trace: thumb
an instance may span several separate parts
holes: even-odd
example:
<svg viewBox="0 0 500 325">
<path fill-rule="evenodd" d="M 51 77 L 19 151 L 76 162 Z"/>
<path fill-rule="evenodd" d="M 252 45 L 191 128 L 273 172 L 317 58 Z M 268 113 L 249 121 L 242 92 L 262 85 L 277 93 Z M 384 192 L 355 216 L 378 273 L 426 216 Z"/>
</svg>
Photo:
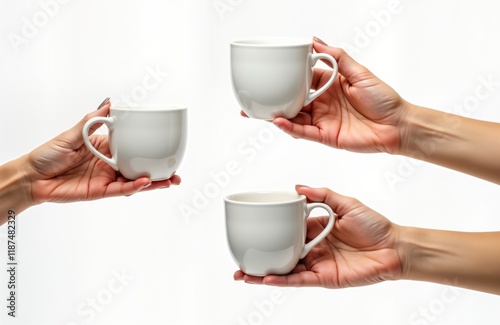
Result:
<svg viewBox="0 0 500 325">
<path fill-rule="evenodd" d="M 85 115 L 83 119 L 76 125 L 73 128 L 77 131 L 81 133 L 84 125 L 92 118 L 97 117 L 104 117 L 108 115 L 111 104 L 112 103 L 108 101 L 108 102 L 95 111 L 92 112 Z M 103 123 L 95 123 L 89 130 L 89 136 L 95 132 L 102 124 Z"/>
<path fill-rule="evenodd" d="M 111 104 L 112 103 L 108 102 L 99 109 L 90 113 L 86 114 L 78 123 L 68 130 L 62 133 L 58 138 L 71 145 L 72 149 L 76 149 L 80 148 L 83 144 L 83 140 L 82 131 L 84 126 L 91 118 L 101 116 L 99 117 L 104 117 L 108 115 Z M 103 123 L 96 123 L 90 128 L 89 132 L 89 136 L 95 132 Z"/>
<path fill-rule="evenodd" d="M 341 216 L 345 214 L 354 208 L 362 205 L 359 201 L 353 198 L 341 195 L 327 188 L 313 188 L 302 185 L 297 185 L 296 188 L 297 193 L 305 195 L 310 202 L 321 202 L 326 204 L 331 207 L 335 214 Z"/>
<path fill-rule="evenodd" d="M 347 53 L 344 49 L 335 47 L 329 46 L 320 39 L 315 37 L 313 44 L 314 50 L 319 53 L 323 53 L 330 54 L 337 61 L 338 65 L 339 73 L 345 77 L 351 84 L 359 80 L 355 77 L 358 76 L 365 78 L 367 73 L 371 74 L 371 72 L 365 67 L 357 62 L 351 57 Z M 327 61 L 325 63 L 331 67 L 331 63 Z"/>
</svg>

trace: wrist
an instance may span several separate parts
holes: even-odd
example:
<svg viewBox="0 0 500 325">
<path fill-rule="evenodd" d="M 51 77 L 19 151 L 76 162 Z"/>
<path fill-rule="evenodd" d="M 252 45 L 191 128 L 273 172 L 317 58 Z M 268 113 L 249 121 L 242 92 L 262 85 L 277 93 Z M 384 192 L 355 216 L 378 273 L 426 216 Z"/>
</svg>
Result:
<svg viewBox="0 0 500 325">
<path fill-rule="evenodd" d="M 426 234 L 423 229 L 411 227 L 399 226 L 398 237 L 396 247 L 401 263 L 401 279 L 406 280 L 415 280 L 420 278 L 420 274 L 419 266 L 425 263 L 426 249 L 420 244 L 426 242 Z"/>
<path fill-rule="evenodd" d="M 401 132 L 401 145 L 399 154 L 410 157 L 426 161 L 430 161 L 439 160 L 439 155 L 446 151 L 447 143 L 449 144 L 457 142 L 459 136 L 456 131 L 462 123 L 462 118 L 456 115 L 423 107 L 411 104 L 409 104 Z"/>
<path fill-rule="evenodd" d="M 26 167 L 26 156 L 23 156 L 15 160 L 8 162 L 0 167 L 0 206 L 1 208 L 0 215 L 3 219 L 5 212 L 12 209 L 17 214 L 25 210 L 34 204 L 31 194 L 31 184 Z"/>
<path fill-rule="evenodd" d="M 500 294 L 500 249 L 498 245 L 500 237 L 500 232 L 482 232 L 474 233 L 405 227 L 401 227 L 399 233 L 397 244 L 397 248 L 402 267 L 401 279 L 423 281 L 457 286 L 465 288 L 497 294 Z"/>
<path fill-rule="evenodd" d="M 434 128 L 433 128 L 435 116 L 431 110 L 413 104 L 409 104 L 408 112 L 405 119 L 401 133 L 401 146 L 399 154 L 410 157 L 418 156 L 423 150 L 429 153 L 429 150 L 425 150 L 425 144 L 431 139 L 436 136 Z"/>
<path fill-rule="evenodd" d="M 457 261 L 457 256 L 455 249 L 460 241 L 457 241 L 456 233 L 448 231 L 410 227 L 401 227 L 400 236 L 398 244 L 398 252 L 400 256 L 402 268 L 401 279 L 410 280 L 415 280 L 439 283 L 443 283 L 457 275 L 452 271 L 461 263 Z"/>
</svg>

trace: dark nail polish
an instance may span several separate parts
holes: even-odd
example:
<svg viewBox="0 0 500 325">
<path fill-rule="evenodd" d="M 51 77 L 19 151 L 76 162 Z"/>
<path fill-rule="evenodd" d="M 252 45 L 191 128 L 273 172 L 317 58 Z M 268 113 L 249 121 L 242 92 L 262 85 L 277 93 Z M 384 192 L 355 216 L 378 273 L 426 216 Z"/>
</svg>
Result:
<svg viewBox="0 0 500 325">
<path fill-rule="evenodd" d="M 319 38 L 315 36 L 313 38 L 314 42 L 315 41 L 326 46 L 328 46 L 324 41 Z"/>
<path fill-rule="evenodd" d="M 98 106 L 97 110 L 101 109 L 101 108 L 109 102 L 110 98 L 108 97 Z"/>
</svg>

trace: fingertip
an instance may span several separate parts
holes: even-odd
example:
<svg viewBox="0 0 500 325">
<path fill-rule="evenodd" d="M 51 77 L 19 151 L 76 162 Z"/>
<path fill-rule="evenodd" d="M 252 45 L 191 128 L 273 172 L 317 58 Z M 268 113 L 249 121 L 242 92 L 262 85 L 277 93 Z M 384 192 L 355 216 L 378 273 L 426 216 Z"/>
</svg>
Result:
<svg viewBox="0 0 500 325">
<path fill-rule="evenodd" d="M 102 108 L 87 113 L 79 123 L 80 124 L 82 124 L 82 128 L 86 122 L 95 117 L 104 117 L 108 116 L 111 103 L 109 102 L 105 104 L 101 107 Z M 96 123 L 95 129 L 91 130 L 91 132 L 89 132 L 89 135 L 93 133 L 99 124 Z"/>
<path fill-rule="evenodd" d="M 242 281 L 244 278 L 244 273 L 240 270 L 239 270 L 234 273 L 233 278 L 236 281 Z"/>
<path fill-rule="evenodd" d="M 283 117 L 275 117 L 273 120 L 273 124 L 277 125 L 278 126 L 284 122 L 282 121 L 286 121 L 288 120 Z"/>
<path fill-rule="evenodd" d="M 108 96 L 107 99 L 106 97 L 104 101 L 103 99 L 103 102 L 100 102 L 102 103 L 98 106 L 97 110 L 101 109 L 102 107 L 109 103 L 110 99 Z"/>
<path fill-rule="evenodd" d="M 297 184 L 296 186 L 295 184 L 295 190 L 300 194 L 304 194 L 305 191 L 308 191 L 306 190 L 311 188 L 310 187 L 306 185 Z"/>
<path fill-rule="evenodd" d="M 308 200 L 312 201 L 313 202 L 325 202 L 325 201 L 329 194 L 330 190 L 326 188 L 314 188 L 306 186 L 302 186 L 297 188 L 298 193 L 306 196 Z"/>
<path fill-rule="evenodd" d="M 170 179 L 172 185 L 178 185 L 180 184 L 182 180 L 180 176 L 178 175 L 173 175 Z"/>
<path fill-rule="evenodd" d="M 273 124 L 280 129 L 286 132 L 290 130 L 289 124 L 290 126 L 291 124 L 291 122 L 287 119 L 283 117 L 277 117 L 273 120 Z"/>
<path fill-rule="evenodd" d="M 110 113 L 109 112 L 111 106 L 111 102 L 108 102 L 102 106 L 97 110 L 97 115 L 95 116 L 106 116 Z"/>
<path fill-rule="evenodd" d="M 313 38 L 313 49 L 317 52 L 319 53 L 326 52 L 330 54 L 331 54 L 330 52 L 336 49 L 328 45 L 323 41 L 318 38 L 314 37 L 316 38 Z"/>
<path fill-rule="evenodd" d="M 296 188 L 298 189 L 305 190 L 313 190 L 318 189 L 313 187 L 312 187 L 308 185 L 302 184 L 296 184 Z"/>
<path fill-rule="evenodd" d="M 314 42 L 320 45 L 327 46 L 328 46 L 325 42 L 318 37 L 314 36 L 313 39 Z"/>
</svg>

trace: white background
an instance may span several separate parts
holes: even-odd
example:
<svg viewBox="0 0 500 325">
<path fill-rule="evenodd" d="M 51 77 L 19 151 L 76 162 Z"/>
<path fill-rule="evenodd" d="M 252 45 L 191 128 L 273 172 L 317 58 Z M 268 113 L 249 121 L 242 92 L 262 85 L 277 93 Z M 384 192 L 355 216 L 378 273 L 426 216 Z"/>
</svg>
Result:
<svg viewBox="0 0 500 325">
<path fill-rule="evenodd" d="M 235 265 L 226 246 L 222 196 L 235 191 L 264 188 L 293 190 L 295 184 L 328 187 L 340 193 L 357 198 L 398 224 L 464 231 L 500 230 L 500 187 L 460 173 L 405 158 L 379 154 L 368 155 L 345 152 L 287 136 L 266 122 L 243 119 L 231 90 L 229 71 L 229 42 L 237 38 L 263 36 L 317 36 L 332 45 L 341 46 L 411 102 L 476 118 L 500 122 L 500 58 L 498 6 L 497 1 L 393 1 L 259 0 L 124 1 L 112 0 L 64 1 L 0 1 L 0 163 L 14 159 L 75 124 L 109 95 L 115 103 L 130 97 L 140 104 L 158 103 L 189 106 L 189 141 L 185 159 L 178 173 L 183 179 L 181 186 L 120 198 L 60 205 L 50 204 L 34 207 L 22 213 L 18 219 L 18 318 L 7 317 L 7 266 L 0 267 L 0 324 L 80 325 L 85 324 L 477 324 L 499 324 L 498 296 L 433 284 L 403 281 L 340 290 L 314 289 L 282 289 L 250 285 L 232 280 Z M 0 264 L 7 265 L 6 226 L 0 228 Z M 147 90 L 141 84 L 156 70 L 156 83 Z M 486 82 L 491 84 L 486 96 L 476 97 L 476 90 Z M 229 165 L 238 166 L 230 177 L 223 178 Z M 396 184 L 386 180 L 397 175 Z"/>
</svg>

